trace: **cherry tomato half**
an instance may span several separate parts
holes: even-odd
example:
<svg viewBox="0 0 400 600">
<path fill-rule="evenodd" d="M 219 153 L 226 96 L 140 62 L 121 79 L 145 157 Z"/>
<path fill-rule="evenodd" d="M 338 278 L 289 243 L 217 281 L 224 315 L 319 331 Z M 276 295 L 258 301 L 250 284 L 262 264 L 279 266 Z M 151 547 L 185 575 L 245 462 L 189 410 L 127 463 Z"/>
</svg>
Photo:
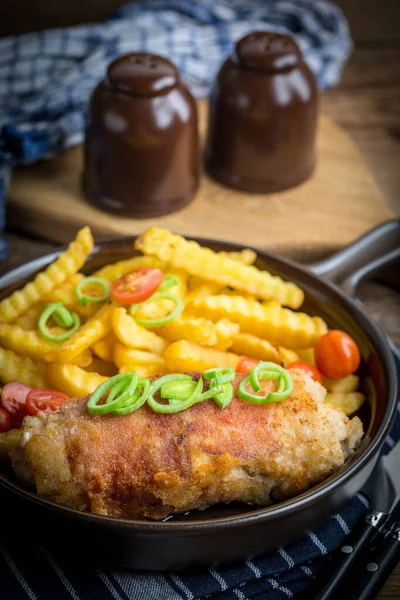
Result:
<svg viewBox="0 0 400 600">
<path fill-rule="evenodd" d="M 26 399 L 32 388 L 20 383 L 14 382 L 6 384 L 3 388 L 0 402 L 3 409 L 5 409 L 10 416 L 12 421 L 15 425 L 20 426 L 24 418 L 28 413 L 26 406 Z"/>
<path fill-rule="evenodd" d="M 0 408 L 0 432 L 4 432 L 8 431 L 11 427 L 11 420 L 10 416 L 6 410 Z"/>
<path fill-rule="evenodd" d="M 143 267 L 125 274 L 113 282 L 111 286 L 111 292 L 113 297 L 122 304 L 136 304 L 144 301 L 150 297 L 155 292 L 162 282 L 164 278 L 164 273 L 160 269 L 154 268 Z"/>
<path fill-rule="evenodd" d="M 241 373 L 248 374 L 260 361 L 261 360 L 249 357 L 243 357 L 245 358 L 241 359 L 236 368 L 236 372 Z"/>
<path fill-rule="evenodd" d="M 46 413 L 58 411 L 61 406 L 68 398 L 65 394 L 51 389 L 33 389 L 28 395 L 26 401 L 26 407 L 29 414 L 33 416 L 40 412 Z"/>
<path fill-rule="evenodd" d="M 320 383 L 322 383 L 322 376 L 319 370 L 314 366 L 309 364 L 302 361 L 296 361 L 286 366 L 286 369 L 298 369 L 302 370 L 310 376 L 311 378 Z"/>
<path fill-rule="evenodd" d="M 331 330 L 320 338 L 315 345 L 315 361 L 318 368 L 323 375 L 332 379 L 339 379 L 355 372 L 359 366 L 360 362 L 360 352 L 354 340 L 348 335 L 342 331 L 338 330 Z"/>
</svg>

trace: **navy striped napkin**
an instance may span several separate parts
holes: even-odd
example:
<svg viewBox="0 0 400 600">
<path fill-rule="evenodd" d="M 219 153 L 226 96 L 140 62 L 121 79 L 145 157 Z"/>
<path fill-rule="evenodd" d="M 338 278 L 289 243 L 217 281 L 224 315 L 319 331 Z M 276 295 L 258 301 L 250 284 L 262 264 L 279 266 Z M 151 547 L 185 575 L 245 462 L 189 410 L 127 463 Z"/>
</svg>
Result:
<svg viewBox="0 0 400 600">
<path fill-rule="evenodd" d="M 91 564 L 89 559 L 84 565 L 73 561 L 74 549 L 71 548 L 71 560 L 67 560 L 59 548 L 51 551 L 38 541 L 25 537 L 23 531 L 18 531 L 16 522 L 9 525 L 13 528 L 13 541 L 0 543 L 0 600 L 127 600 L 267 600 L 287 600 L 306 588 L 311 578 L 324 564 L 329 553 L 341 543 L 368 507 L 368 503 L 362 494 L 357 494 L 341 513 L 334 516 L 322 527 L 299 541 L 276 552 L 243 563 L 194 572 L 187 570 L 174 573 L 149 573 L 137 571 L 106 569 Z M 400 408 L 398 408 L 395 423 L 382 449 L 383 454 L 387 453 L 400 438 Z M 396 357 L 400 372 L 400 358 Z M 60 539 L 60 548 L 64 542 Z"/>
</svg>

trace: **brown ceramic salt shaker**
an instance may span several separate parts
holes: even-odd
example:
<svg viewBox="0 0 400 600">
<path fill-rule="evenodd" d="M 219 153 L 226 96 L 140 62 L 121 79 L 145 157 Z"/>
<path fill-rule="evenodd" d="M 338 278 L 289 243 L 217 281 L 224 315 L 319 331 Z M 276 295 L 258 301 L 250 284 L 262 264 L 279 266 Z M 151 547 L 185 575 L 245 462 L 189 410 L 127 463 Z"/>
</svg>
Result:
<svg viewBox="0 0 400 600">
<path fill-rule="evenodd" d="M 318 95 L 315 77 L 302 58 L 300 50 L 292 38 L 274 32 L 256 32 L 246 36 L 236 44 L 235 52 L 223 64 L 217 76 L 211 96 L 208 134 L 205 153 L 205 166 L 210 175 L 222 184 L 245 191 L 257 193 L 272 193 L 295 186 L 309 177 L 315 167 L 315 142 L 318 107 Z"/>
<path fill-rule="evenodd" d="M 157 217 L 177 210 L 188 204 L 195 194 L 198 185 L 199 169 L 197 110 L 194 98 L 181 81 L 176 66 L 166 58 L 148 53 L 135 53 L 121 56 L 110 64 L 106 76 L 95 89 L 90 102 L 85 138 L 85 160 L 83 178 L 84 191 L 88 199 L 101 208 L 111 212 L 138 218 Z"/>
</svg>

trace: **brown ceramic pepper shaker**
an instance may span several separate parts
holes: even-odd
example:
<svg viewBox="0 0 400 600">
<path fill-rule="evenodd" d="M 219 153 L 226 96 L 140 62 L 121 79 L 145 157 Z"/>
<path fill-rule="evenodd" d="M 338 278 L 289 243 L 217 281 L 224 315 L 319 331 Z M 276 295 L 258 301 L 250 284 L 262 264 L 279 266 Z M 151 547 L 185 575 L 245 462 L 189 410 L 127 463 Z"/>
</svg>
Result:
<svg viewBox="0 0 400 600">
<path fill-rule="evenodd" d="M 198 185 L 199 171 L 197 112 L 195 100 L 181 81 L 176 66 L 165 58 L 147 53 L 135 53 L 122 56 L 110 64 L 105 78 L 96 88 L 91 99 L 85 136 L 85 160 L 83 182 L 85 194 L 91 201 L 104 210 L 138 218 L 157 217 L 177 210 L 188 204 L 195 194 Z"/>
<path fill-rule="evenodd" d="M 291 37 L 272 32 L 258 32 L 247 35 L 237 43 L 234 54 L 225 61 L 217 76 L 211 98 L 208 135 L 205 154 L 206 169 L 216 180 L 231 187 L 254 193 L 272 193 L 295 186 L 309 177 L 315 165 L 315 140 L 318 106 L 318 95 L 315 77 L 302 58 L 299 48 Z"/>
</svg>

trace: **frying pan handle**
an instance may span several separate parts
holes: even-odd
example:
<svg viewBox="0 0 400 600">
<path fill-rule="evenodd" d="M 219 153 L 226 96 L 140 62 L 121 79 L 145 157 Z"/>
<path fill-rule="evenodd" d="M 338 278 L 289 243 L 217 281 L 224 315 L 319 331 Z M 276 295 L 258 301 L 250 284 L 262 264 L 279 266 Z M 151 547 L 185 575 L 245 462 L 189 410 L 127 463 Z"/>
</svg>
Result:
<svg viewBox="0 0 400 600">
<path fill-rule="evenodd" d="M 341 283 L 341 288 L 350 296 L 354 297 L 356 293 L 359 284 L 364 280 L 376 274 L 384 267 L 390 266 L 397 263 L 400 263 L 400 247 L 388 253 L 356 271 L 344 279 Z"/>
<path fill-rule="evenodd" d="M 368 232 L 351 244 L 328 258 L 308 266 L 314 274 L 340 284 L 350 295 L 354 295 L 357 287 L 361 280 L 374 273 L 384 266 L 392 264 L 399 259 L 400 245 L 400 219 L 395 219 L 381 224 Z"/>
</svg>

